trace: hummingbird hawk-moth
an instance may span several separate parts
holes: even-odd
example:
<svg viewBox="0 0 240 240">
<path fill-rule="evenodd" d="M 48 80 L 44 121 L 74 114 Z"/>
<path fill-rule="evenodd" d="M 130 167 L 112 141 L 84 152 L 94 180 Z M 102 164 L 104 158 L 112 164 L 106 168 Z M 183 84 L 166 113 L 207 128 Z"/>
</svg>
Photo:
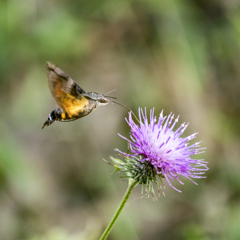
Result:
<svg viewBox="0 0 240 240">
<path fill-rule="evenodd" d="M 75 82 L 62 70 L 53 64 L 49 62 L 46 63 L 46 68 L 48 80 L 48 85 L 51 92 L 56 102 L 58 107 L 50 113 L 48 118 L 43 125 L 42 129 L 46 126 L 50 125 L 56 121 L 64 122 L 73 121 L 83 117 L 89 114 L 94 110 L 100 106 L 104 106 L 111 102 L 119 104 L 108 99 L 113 97 L 105 96 L 101 94 L 94 92 L 86 92 Z"/>
</svg>

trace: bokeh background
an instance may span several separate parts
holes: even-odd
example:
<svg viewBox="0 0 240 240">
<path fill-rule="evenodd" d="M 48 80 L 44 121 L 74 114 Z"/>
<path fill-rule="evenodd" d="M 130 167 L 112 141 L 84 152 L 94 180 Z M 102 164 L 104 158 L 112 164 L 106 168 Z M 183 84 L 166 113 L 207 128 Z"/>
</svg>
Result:
<svg viewBox="0 0 240 240">
<path fill-rule="evenodd" d="M 181 115 L 180 122 L 191 122 L 184 136 L 199 132 L 197 141 L 203 140 L 202 146 L 207 146 L 207 151 L 199 157 L 208 160 L 210 169 L 207 173 L 207 179 L 198 180 L 198 187 L 187 180 L 183 186 L 175 182 L 175 186 L 181 189 L 183 193 L 178 193 L 166 184 L 165 197 L 162 196 L 156 201 L 141 195 L 141 187 L 136 188 L 108 239 L 113 240 L 177 239 L 192 240 L 227 239 L 231 240 L 240 239 L 240 138 L 240 2 L 236 0 L 88 0 L 76 1 L 42 0 L 1 0 L 0 5 L 0 227 L 0 240 L 91 240 L 98 239 L 115 211 L 127 187 L 127 182 L 121 179 L 119 174 L 111 175 L 113 168 L 102 160 L 118 156 L 114 149 L 115 147 L 127 152 L 127 143 L 116 134 L 128 136 L 129 128 L 124 119 L 127 115 L 127 110 L 112 104 L 98 109 L 86 117 L 72 123 L 56 123 L 41 131 L 42 125 L 56 105 L 48 88 L 44 62 L 51 61 L 63 69 L 86 91 L 93 91 L 103 93 L 116 89 L 111 95 L 117 97 L 118 101 L 137 111 L 138 107 L 154 108 L 157 115 L 163 108 L 166 115 L 172 112 Z"/>
</svg>

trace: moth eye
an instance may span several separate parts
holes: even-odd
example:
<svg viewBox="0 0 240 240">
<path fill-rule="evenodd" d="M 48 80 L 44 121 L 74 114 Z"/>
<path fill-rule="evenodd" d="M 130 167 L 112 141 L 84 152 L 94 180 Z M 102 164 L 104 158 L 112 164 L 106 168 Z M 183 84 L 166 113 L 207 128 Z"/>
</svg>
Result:
<svg viewBox="0 0 240 240">
<path fill-rule="evenodd" d="M 101 102 L 99 103 L 106 103 L 109 102 L 103 99 L 99 101 Z"/>
</svg>

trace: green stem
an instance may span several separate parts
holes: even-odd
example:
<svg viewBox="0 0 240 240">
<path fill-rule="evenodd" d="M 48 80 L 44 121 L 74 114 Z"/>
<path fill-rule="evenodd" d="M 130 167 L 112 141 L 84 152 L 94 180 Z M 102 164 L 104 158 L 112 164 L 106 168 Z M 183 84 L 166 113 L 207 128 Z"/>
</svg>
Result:
<svg viewBox="0 0 240 240">
<path fill-rule="evenodd" d="M 134 180 L 130 180 L 129 183 L 129 185 L 123 198 L 116 212 L 113 217 L 108 226 L 105 230 L 100 239 L 101 240 L 105 240 L 109 234 L 113 227 L 122 210 L 126 203 L 130 195 L 132 190 L 135 186 L 137 183 L 138 182 Z"/>
</svg>

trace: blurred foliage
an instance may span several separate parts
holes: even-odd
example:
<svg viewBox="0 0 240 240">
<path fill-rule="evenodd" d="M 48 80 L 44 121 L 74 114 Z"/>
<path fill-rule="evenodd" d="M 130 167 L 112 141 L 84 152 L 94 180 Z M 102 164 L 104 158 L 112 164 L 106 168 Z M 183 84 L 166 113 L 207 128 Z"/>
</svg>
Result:
<svg viewBox="0 0 240 240">
<path fill-rule="evenodd" d="M 136 188 L 128 204 L 110 235 L 109 240 L 166 239 L 202 240 L 215 239 L 240 239 L 239 223 L 240 219 L 240 160 L 239 148 L 240 122 L 240 3 L 236 0 L 221 0 L 217 1 L 203 0 L 114 0 L 50 1 L 24 0 L 1 0 L 0 5 L 0 113 L 0 238 L 4 240 L 27 239 L 27 240 L 98 239 L 116 209 L 128 183 L 120 180 L 117 174 L 111 175 L 112 168 L 100 159 L 116 155 L 113 149 L 117 147 L 125 152 L 128 145 L 117 136 L 118 132 L 126 136 L 129 130 L 124 120 L 127 115 L 126 110 L 116 105 L 109 105 L 96 111 L 87 117 L 71 123 L 56 123 L 41 131 L 41 126 L 55 107 L 55 103 L 48 89 L 44 65 L 46 61 L 52 61 L 69 74 L 84 90 L 105 93 L 113 89 L 118 89 L 113 95 L 118 97 L 118 101 L 137 111 L 138 107 L 155 108 L 156 115 L 164 108 L 166 114 L 172 111 L 176 114 L 181 114 L 180 122 L 190 121 L 186 135 L 195 132 L 200 132 L 197 141 L 203 140 L 203 146 L 207 146 L 207 151 L 201 157 L 209 161 L 210 169 L 207 173 L 207 179 L 200 180 L 198 187 L 187 180 L 184 186 L 177 186 L 182 190 L 181 194 L 167 186 L 166 198 L 162 197 L 156 202 L 145 198 L 141 199 L 140 188 Z"/>
</svg>

